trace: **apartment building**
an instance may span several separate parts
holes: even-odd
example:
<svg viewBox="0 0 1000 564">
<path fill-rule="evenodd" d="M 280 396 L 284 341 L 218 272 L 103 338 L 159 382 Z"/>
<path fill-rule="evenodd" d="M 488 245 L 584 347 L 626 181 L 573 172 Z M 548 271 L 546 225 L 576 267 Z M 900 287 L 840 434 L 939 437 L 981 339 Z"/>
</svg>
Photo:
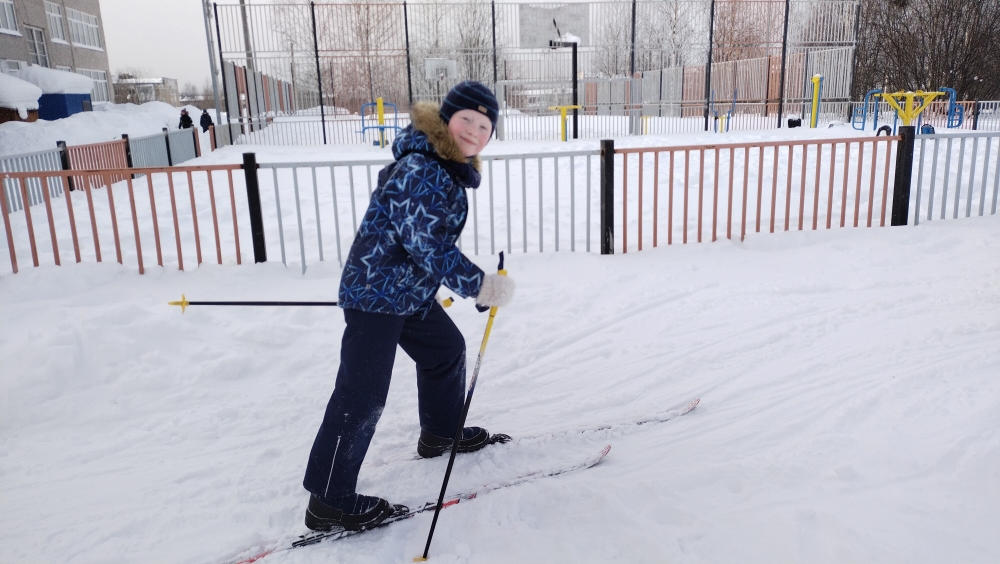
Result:
<svg viewBox="0 0 1000 564">
<path fill-rule="evenodd" d="M 83 74 L 93 79 L 95 84 L 91 101 L 113 101 L 109 83 L 110 73 L 99 0 L 0 0 L 0 72 L 10 73 L 32 64 Z"/>
</svg>

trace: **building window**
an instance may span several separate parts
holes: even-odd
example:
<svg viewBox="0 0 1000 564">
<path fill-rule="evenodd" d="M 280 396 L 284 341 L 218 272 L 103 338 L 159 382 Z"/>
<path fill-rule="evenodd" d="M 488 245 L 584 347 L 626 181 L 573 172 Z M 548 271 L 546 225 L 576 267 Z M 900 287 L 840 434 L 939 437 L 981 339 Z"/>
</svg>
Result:
<svg viewBox="0 0 1000 564">
<path fill-rule="evenodd" d="M 74 9 L 66 8 L 67 16 L 69 20 L 71 41 L 75 44 L 100 49 L 102 48 L 97 17 Z"/>
<path fill-rule="evenodd" d="M 4 31 L 16 33 L 18 32 L 16 19 L 14 9 L 13 0 L 0 0 L 0 31 Z"/>
<path fill-rule="evenodd" d="M 29 59 L 30 63 L 45 67 L 49 67 L 49 59 L 45 42 L 44 32 L 42 29 L 25 26 L 28 47 Z"/>
<path fill-rule="evenodd" d="M 62 7 L 54 3 L 46 1 L 44 4 L 48 21 L 48 25 L 50 32 L 50 36 L 53 41 L 66 41 L 63 25 Z"/>
<path fill-rule="evenodd" d="M 87 76 L 94 80 L 94 88 L 92 92 L 92 102 L 105 102 L 110 101 L 108 80 L 107 79 L 107 73 L 104 71 L 77 68 L 77 73 Z"/>
<path fill-rule="evenodd" d="M 68 72 L 72 72 L 72 68 L 68 66 L 64 66 L 56 65 L 54 69 Z"/>
<path fill-rule="evenodd" d="M 27 66 L 27 63 L 24 61 L 12 60 L 0 60 L 0 72 L 7 74 L 15 74 L 21 69 Z"/>
</svg>

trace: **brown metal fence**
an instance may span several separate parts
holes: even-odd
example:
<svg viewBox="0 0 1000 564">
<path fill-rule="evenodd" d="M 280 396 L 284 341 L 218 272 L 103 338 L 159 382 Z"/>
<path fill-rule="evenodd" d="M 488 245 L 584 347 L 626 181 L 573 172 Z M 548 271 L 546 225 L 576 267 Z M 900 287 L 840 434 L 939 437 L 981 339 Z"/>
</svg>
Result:
<svg viewBox="0 0 1000 564">
<path fill-rule="evenodd" d="M 660 226 L 665 226 L 666 244 L 718 239 L 724 226 L 725 238 L 733 239 L 735 232 L 742 241 L 748 231 L 798 230 L 852 226 L 884 226 L 891 204 L 890 175 L 899 136 L 850 138 L 625 149 L 615 149 L 621 160 L 620 184 L 623 194 L 616 205 L 621 215 L 622 252 L 643 249 L 644 245 L 658 246 L 663 240 Z M 628 246 L 631 233 L 635 238 L 633 247 Z"/>
<path fill-rule="evenodd" d="M 26 199 L 28 181 L 55 179 L 68 191 L 71 177 L 86 194 L 86 210 L 75 210 L 72 197 L 64 197 L 65 206 L 55 204 L 48 191 L 44 191 L 44 214 L 33 213 L 30 206 L 25 206 L 22 213 L 13 214 L 2 197 L 0 203 L 11 268 L 16 274 L 19 267 L 19 256 L 29 251 L 34 267 L 47 261 L 60 266 L 65 249 L 72 247 L 76 263 L 89 258 L 101 263 L 112 246 L 118 263 L 135 262 L 140 273 L 145 272 L 145 257 L 155 253 L 157 265 L 174 264 L 183 271 L 186 255 L 190 261 L 192 253 L 198 264 L 203 262 L 203 246 L 215 244 L 215 261 L 223 265 L 224 254 L 241 265 L 239 210 L 246 206 L 238 206 L 233 171 L 241 169 L 241 165 L 213 165 L 148 168 L 0 173 L 0 179 L 17 183 Z M 202 234 L 201 225 L 211 224 L 212 237 Z M 144 217 L 150 217 L 148 224 L 140 220 L 139 209 Z M 127 202 L 127 211 L 120 210 L 121 202 Z"/>
</svg>

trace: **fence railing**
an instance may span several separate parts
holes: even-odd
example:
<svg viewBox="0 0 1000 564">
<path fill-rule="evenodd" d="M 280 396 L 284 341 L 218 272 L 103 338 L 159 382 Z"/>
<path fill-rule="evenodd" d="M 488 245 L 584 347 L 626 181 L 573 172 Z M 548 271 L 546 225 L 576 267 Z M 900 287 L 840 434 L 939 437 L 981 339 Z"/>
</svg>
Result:
<svg viewBox="0 0 1000 564">
<path fill-rule="evenodd" d="M 233 171 L 241 169 L 241 165 L 214 165 L 78 171 L 45 171 L 0 173 L 0 179 L 15 183 L 25 198 L 30 179 L 59 182 L 68 193 L 69 178 L 83 178 L 75 197 L 62 198 L 63 204 L 57 205 L 47 191 L 43 191 L 44 214 L 33 213 L 30 205 L 13 214 L 4 201 L 0 201 L 10 267 L 13 272 L 19 271 L 19 257 L 30 255 L 34 266 L 46 263 L 59 265 L 70 247 L 76 262 L 90 259 L 100 262 L 113 251 L 117 262 L 137 265 L 140 273 L 144 273 L 146 258 L 155 254 L 157 265 L 175 264 L 183 271 L 186 257 L 194 256 L 199 265 L 203 260 L 203 247 L 214 243 L 216 262 L 223 264 L 223 249 L 231 249 L 237 265 L 242 263 L 240 244 L 240 215 L 246 216 L 246 199 L 238 199 Z M 200 230 L 202 225 L 210 225 L 212 237 Z M 144 180 L 131 178 L 133 174 L 146 176 Z M 113 178 L 125 178 L 115 184 Z"/>
<path fill-rule="evenodd" d="M 915 204 L 914 223 L 939 219 L 979 216 L 996 214 L 1000 187 L 1000 133 L 982 133 L 963 132 L 954 134 L 917 135 L 915 146 L 914 183 L 911 188 L 915 194 Z"/>
<path fill-rule="evenodd" d="M 721 237 L 743 239 L 748 232 L 839 227 L 885 225 L 887 212 L 891 204 L 889 175 L 897 137 L 882 137 L 739 143 L 711 145 L 622 149 L 613 150 L 621 157 L 620 175 L 621 198 L 615 202 L 622 221 L 620 229 L 621 251 L 642 250 L 644 246 L 708 240 L 714 241 Z"/>
<path fill-rule="evenodd" d="M 997 213 L 1000 184 L 1000 133 L 962 133 L 913 137 L 911 129 L 896 137 L 862 137 L 618 149 L 603 140 L 601 150 L 484 156 L 480 188 L 468 191 L 469 215 L 458 245 L 468 254 L 565 251 L 626 252 L 665 245 L 743 238 L 749 233 L 894 225 Z M 101 261 L 113 251 L 118 262 L 137 265 L 141 273 L 153 252 L 160 266 L 203 261 L 203 248 L 215 247 L 215 262 L 243 263 L 239 241 L 252 239 L 254 261 L 274 260 L 303 269 L 322 261 L 344 261 L 377 182 L 378 172 L 389 160 L 274 163 L 257 164 L 252 153 L 246 153 L 244 165 L 187 166 L 77 171 L 4 172 L 0 177 L 5 186 L 15 186 L 20 200 L 28 200 L 30 182 L 69 190 L 70 179 L 82 178 L 79 189 L 57 206 L 48 189 L 41 192 L 44 214 L 25 207 L 19 212 L 1 201 L 6 245 L 12 272 L 30 253 L 32 264 L 61 263 L 60 249 L 73 248 L 74 259 Z"/>
<path fill-rule="evenodd" d="M 121 169 L 128 168 L 128 142 L 126 138 L 121 140 L 66 147 L 71 170 L 84 170 Z M 79 176 L 71 178 L 70 189 L 82 188 L 85 182 L 97 180 L 99 186 L 99 180 L 92 177 Z M 112 176 L 112 182 L 117 182 L 122 180 L 126 177 L 122 175 Z"/>
<path fill-rule="evenodd" d="M 474 255 L 505 249 L 509 252 L 591 249 L 596 240 L 597 192 L 599 174 L 598 151 L 561 151 L 557 153 L 493 155 L 483 157 L 482 182 L 478 189 L 468 191 L 469 213 L 459 245 L 464 251 Z M 304 271 L 309 263 L 331 259 L 335 250 L 337 261 L 342 264 L 366 209 L 380 169 L 392 160 L 377 160 L 261 164 L 259 182 L 268 255 L 277 249 L 284 264 L 298 263 Z"/>
<path fill-rule="evenodd" d="M 0 197 L 11 212 L 21 211 L 26 205 L 30 206 L 42 203 L 45 197 L 43 193 L 47 189 L 49 197 L 60 197 L 63 193 L 63 187 L 61 183 L 46 179 L 36 177 L 27 179 L 25 190 L 21 190 L 20 184 L 13 179 L 5 178 L 0 183 L 2 190 Z M 63 169 L 63 153 L 61 149 L 48 150 L 0 158 L 0 172 L 54 171 Z"/>
</svg>

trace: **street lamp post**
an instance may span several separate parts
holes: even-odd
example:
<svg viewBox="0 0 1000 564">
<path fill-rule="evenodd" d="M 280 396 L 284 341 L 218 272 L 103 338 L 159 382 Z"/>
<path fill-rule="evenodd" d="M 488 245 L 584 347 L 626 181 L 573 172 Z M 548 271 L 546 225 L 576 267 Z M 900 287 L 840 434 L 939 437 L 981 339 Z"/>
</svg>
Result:
<svg viewBox="0 0 1000 564">
<path fill-rule="evenodd" d="M 549 45 L 551 49 L 572 47 L 572 88 L 573 122 L 573 138 L 578 139 L 578 43 L 574 41 L 560 41 L 550 40 Z"/>
</svg>

